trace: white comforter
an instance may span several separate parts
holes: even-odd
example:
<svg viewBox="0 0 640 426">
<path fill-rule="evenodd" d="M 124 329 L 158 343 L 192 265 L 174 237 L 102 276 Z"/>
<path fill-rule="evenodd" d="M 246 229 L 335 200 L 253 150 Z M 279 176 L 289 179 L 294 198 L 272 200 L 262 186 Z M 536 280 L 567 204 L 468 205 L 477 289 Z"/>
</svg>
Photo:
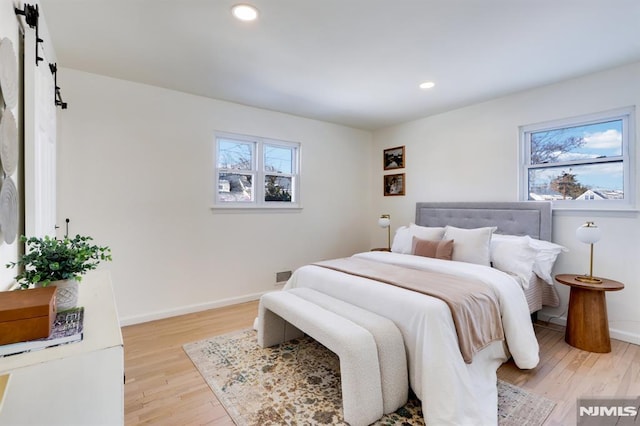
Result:
<svg viewBox="0 0 640 426">
<path fill-rule="evenodd" d="M 372 260 L 479 279 L 493 287 L 498 295 L 508 350 L 503 342 L 495 342 L 476 354 L 471 364 L 466 364 L 462 359 L 451 314 L 445 303 L 432 297 L 375 281 L 312 265 L 302 267 L 295 271 L 285 288 L 308 287 L 384 316 L 394 321 L 403 335 L 408 358 L 410 386 L 421 400 L 425 420 L 429 426 L 442 425 L 497 425 L 497 382 L 496 371 L 500 365 L 508 359 L 510 351 L 517 366 L 524 369 L 534 368 L 538 363 L 538 345 L 531 322 L 527 303 L 521 288 L 513 278 L 502 272 L 488 267 L 466 263 L 440 260 L 410 255 L 385 252 L 367 252 L 354 255 Z"/>
</svg>

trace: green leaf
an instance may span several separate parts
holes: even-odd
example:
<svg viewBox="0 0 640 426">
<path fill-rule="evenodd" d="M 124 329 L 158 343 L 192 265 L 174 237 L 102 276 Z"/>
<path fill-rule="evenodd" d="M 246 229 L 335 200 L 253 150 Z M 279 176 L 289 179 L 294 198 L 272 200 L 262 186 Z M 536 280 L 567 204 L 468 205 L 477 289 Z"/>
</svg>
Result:
<svg viewBox="0 0 640 426">
<path fill-rule="evenodd" d="M 20 257 L 17 262 L 11 262 L 5 265 L 9 268 L 18 267 L 19 271 L 15 278 L 23 289 L 35 284 L 40 284 L 44 286 L 53 281 L 74 278 L 79 281 L 82 275 L 91 270 L 96 269 L 100 262 L 112 260 L 110 248 L 89 243 L 94 239 L 88 236 L 77 235 L 71 239 L 66 236 L 62 239 L 58 239 L 47 236 L 40 238 L 34 237 L 28 238 L 23 235 L 19 240 L 25 244 L 25 254 Z"/>
</svg>

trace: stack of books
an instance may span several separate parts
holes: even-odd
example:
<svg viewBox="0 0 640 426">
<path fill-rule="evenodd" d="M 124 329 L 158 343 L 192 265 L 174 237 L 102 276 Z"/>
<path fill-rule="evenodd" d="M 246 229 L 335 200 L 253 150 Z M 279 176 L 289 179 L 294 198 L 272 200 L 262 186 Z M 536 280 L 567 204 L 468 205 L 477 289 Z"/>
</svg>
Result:
<svg viewBox="0 0 640 426">
<path fill-rule="evenodd" d="M 83 337 L 83 329 L 84 307 L 77 307 L 72 309 L 57 313 L 50 335 L 46 338 L 15 343 L 0 346 L 0 357 L 8 356 L 42 349 L 65 344 L 81 341 Z"/>
</svg>

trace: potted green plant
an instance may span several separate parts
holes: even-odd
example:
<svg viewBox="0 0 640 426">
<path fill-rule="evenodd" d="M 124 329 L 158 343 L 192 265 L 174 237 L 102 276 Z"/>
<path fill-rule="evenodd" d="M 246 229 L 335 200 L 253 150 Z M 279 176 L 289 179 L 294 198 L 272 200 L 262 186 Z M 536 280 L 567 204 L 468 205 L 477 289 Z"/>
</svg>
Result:
<svg viewBox="0 0 640 426">
<path fill-rule="evenodd" d="M 42 238 L 21 236 L 20 241 L 25 244 L 25 253 L 15 262 L 7 263 L 7 267 L 12 268 L 17 266 L 21 268 L 15 278 L 22 289 L 52 285 L 57 286 L 56 295 L 56 304 L 59 311 L 72 308 L 77 305 L 78 284 L 87 272 L 96 268 L 101 261 L 112 261 L 110 247 L 94 245 L 91 237 L 77 235 L 73 238 L 65 237 L 61 239 L 46 236 Z"/>
</svg>

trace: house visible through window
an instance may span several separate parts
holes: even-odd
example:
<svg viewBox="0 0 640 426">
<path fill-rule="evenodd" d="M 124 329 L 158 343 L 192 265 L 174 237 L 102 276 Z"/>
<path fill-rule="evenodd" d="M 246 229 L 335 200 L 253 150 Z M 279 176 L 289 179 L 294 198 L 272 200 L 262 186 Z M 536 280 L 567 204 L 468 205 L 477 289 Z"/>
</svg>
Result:
<svg viewBox="0 0 640 426">
<path fill-rule="evenodd" d="M 216 190 L 214 204 L 217 207 L 256 208 L 268 208 L 273 207 L 286 208 L 299 207 L 299 159 L 300 143 L 295 143 L 231 134 L 217 134 L 215 155 L 216 165 L 215 184 Z"/>
<path fill-rule="evenodd" d="M 594 208 L 631 207 L 633 203 L 633 192 L 631 175 L 633 164 L 630 158 L 633 147 L 631 140 L 632 134 L 634 108 L 628 108 L 620 110 L 564 120 L 521 127 L 521 136 L 522 159 L 521 168 L 521 200 L 552 200 L 555 208 Z"/>
</svg>

